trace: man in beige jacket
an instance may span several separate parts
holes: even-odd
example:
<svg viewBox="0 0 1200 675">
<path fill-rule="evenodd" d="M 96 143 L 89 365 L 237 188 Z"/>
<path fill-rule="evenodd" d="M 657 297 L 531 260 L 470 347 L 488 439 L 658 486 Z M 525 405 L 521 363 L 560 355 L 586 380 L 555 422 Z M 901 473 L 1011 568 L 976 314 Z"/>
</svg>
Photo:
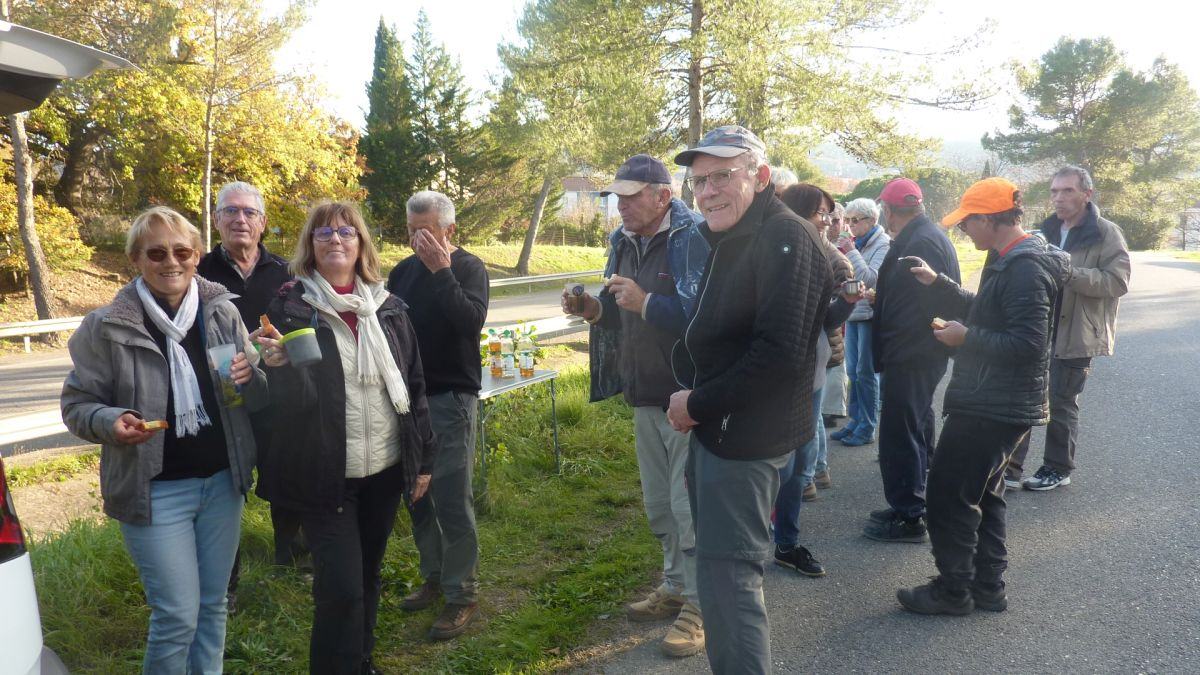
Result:
<svg viewBox="0 0 1200 675">
<path fill-rule="evenodd" d="M 1034 476 L 1021 480 L 1022 467 L 1029 449 L 1029 435 L 1019 444 L 1009 462 L 1005 478 L 1006 486 L 1044 492 L 1069 483 L 1075 456 L 1079 414 L 1079 398 L 1090 370 L 1092 357 L 1112 355 L 1119 298 L 1128 291 L 1130 264 L 1128 248 L 1119 226 L 1102 217 L 1092 200 L 1093 184 L 1090 174 L 1081 167 L 1067 166 L 1056 171 L 1051 184 L 1051 198 L 1056 212 L 1042 223 L 1041 232 L 1049 242 L 1070 254 L 1072 268 L 1069 282 L 1060 295 L 1056 309 L 1053 351 L 1050 366 L 1050 421 L 1047 429 L 1043 463 Z"/>
</svg>

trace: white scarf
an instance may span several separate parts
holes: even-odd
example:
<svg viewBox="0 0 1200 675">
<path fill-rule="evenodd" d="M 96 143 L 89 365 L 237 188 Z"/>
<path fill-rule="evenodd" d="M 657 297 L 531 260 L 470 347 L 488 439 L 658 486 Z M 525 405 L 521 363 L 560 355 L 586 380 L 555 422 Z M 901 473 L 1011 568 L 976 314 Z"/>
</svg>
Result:
<svg viewBox="0 0 1200 675">
<path fill-rule="evenodd" d="M 378 385 L 382 379 L 397 414 L 407 414 L 410 408 L 409 393 L 375 312 L 389 294 L 381 283 L 367 285 L 356 275 L 353 294 L 342 295 L 336 292 L 324 277 L 317 273 L 298 277 L 305 289 L 305 297 L 319 308 L 327 308 L 335 312 L 352 312 L 358 317 L 357 344 L 357 362 L 360 379 L 363 384 Z"/>
<path fill-rule="evenodd" d="M 169 318 L 153 297 L 143 279 L 139 277 L 135 283 L 135 288 L 149 318 L 167 339 L 171 390 L 174 400 L 176 438 L 181 438 L 188 435 L 197 435 L 201 426 L 211 426 L 211 421 L 204 408 L 195 371 L 181 342 L 194 323 L 199 307 L 198 286 L 194 277 L 190 283 L 189 289 L 175 315 L 174 319 Z"/>
</svg>

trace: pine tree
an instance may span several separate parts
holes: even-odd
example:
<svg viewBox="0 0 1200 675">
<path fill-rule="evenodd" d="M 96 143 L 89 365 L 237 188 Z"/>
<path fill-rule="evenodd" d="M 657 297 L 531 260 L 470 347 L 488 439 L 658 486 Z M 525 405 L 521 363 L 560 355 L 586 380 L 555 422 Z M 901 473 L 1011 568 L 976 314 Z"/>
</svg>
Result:
<svg viewBox="0 0 1200 675">
<path fill-rule="evenodd" d="M 368 192 L 367 205 L 379 226 L 395 231 L 406 223 L 405 202 L 412 193 L 426 185 L 429 170 L 426 159 L 429 154 L 423 139 L 417 135 L 417 113 L 402 47 L 393 30 L 386 25 L 381 18 L 376 34 L 373 73 L 367 88 L 369 108 L 364 136 L 359 140 L 359 152 L 364 158 L 367 169 L 361 181 Z"/>
</svg>

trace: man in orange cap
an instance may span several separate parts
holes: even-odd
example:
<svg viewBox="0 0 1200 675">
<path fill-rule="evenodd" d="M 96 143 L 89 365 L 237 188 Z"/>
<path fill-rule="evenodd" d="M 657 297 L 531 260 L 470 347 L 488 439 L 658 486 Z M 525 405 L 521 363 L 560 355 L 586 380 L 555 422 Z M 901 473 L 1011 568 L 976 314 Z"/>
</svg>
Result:
<svg viewBox="0 0 1200 675">
<path fill-rule="evenodd" d="M 944 217 L 942 225 L 957 225 L 979 249 L 989 251 L 976 295 L 943 274 L 938 274 L 922 260 L 916 260 L 910 274 L 925 287 L 924 293 L 946 308 L 948 321 L 934 321 L 930 329 L 935 340 L 955 351 L 955 364 L 942 407 L 946 417 L 928 476 L 927 509 L 928 530 L 939 575 L 926 584 L 896 592 L 901 606 L 916 613 L 966 615 L 977 609 L 1002 612 L 1008 605 L 1002 576 L 1007 567 L 1005 536 L 1004 466 L 1017 444 L 1034 425 L 1045 425 L 1049 419 L 1048 380 L 1054 301 L 1071 276 L 1070 257 L 1023 230 L 1020 192 L 1014 184 L 1000 177 L 975 182 L 963 195 L 959 208 Z"/>
</svg>

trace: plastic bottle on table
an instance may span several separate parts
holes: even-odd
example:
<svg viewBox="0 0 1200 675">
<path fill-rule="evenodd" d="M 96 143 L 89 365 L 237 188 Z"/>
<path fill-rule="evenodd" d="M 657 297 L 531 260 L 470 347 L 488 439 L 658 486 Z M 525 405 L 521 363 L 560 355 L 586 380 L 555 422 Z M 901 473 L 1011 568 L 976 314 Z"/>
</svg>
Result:
<svg viewBox="0 0 1200 675">
<path fill-rule="evenodd" d="M 518 342 L 517 348 L 518 352 L 519 367 L 520 377 L 525 378 L 532 377 L 534 373 L 534 347 L 531 339 L 527 336 L 522 336 Z"/>
<path fill-rule="evenodd" d="M 488 356 L 490 368 L 490 373 L 492 377 L 503 377 L 503 364 L 501 351 L 502 347 L 501 339 L 494 330 L 488 330 Z"/>
<path fill-rule="evenodd" d="M 515 377 L 516 373 L 516 367 L 513 341 L 509 331 L 505 331 L 501 338 L 502 375 L 500 376 L 506 378 Z"/>
</svg>

